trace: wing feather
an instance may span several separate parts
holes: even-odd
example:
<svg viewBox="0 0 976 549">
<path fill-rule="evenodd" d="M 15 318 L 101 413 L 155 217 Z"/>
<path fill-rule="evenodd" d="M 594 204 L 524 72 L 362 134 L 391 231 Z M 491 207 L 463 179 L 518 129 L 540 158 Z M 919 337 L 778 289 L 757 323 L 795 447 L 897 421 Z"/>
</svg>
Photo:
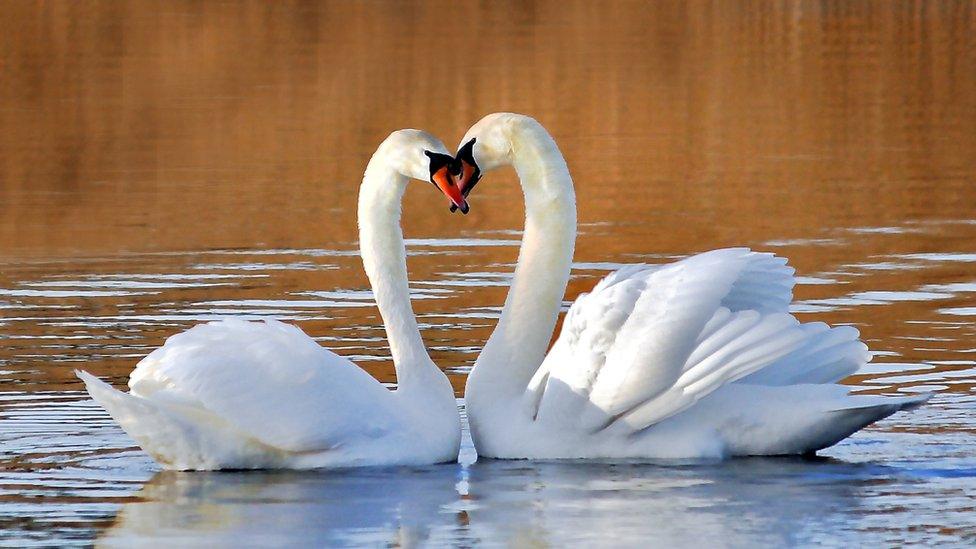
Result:
<svg viewBox="0 0 976 549">
<path fill-rule="evenodd" d="M 293 452 L 329 449 L 355 437 L 376 437 L 395 428 L 392 410 L 382 409 L 390 404 L 390 392 L 371 376 L 350 361 L 322 347 L 296 327 L 272 320 L 257 322 L 228 319 L 200 325 L 169 338 L 164 345 L 141 360 L 130 377 L 129 385 L 132 393 L 170 406 L 199 407 L 215 414 L 243 432 L 270 446 Z"/>
<path fill-rule="evenodd" d="M 540 420 L 576 416 L 585 429 L 598 430 L 618 421 L 630 430 L 639 430 L 684 409 L 722 385 L 747 377 L 808 343 L 807 332 L 787 313 L 794 283 L 793 270 L 783 258 L 736 247 L 699 254 L 665 266 L 632 266 L 613 273 L 573 304 L 564 323 L 563 331 L 529 387 Z"/>
</svg>

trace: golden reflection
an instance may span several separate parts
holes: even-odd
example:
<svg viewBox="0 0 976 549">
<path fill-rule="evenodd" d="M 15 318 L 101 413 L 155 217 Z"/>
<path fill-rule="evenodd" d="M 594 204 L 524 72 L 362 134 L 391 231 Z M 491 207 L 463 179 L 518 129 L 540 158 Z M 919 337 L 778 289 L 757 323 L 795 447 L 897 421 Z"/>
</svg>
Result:
<svg viewBox="0 0 976 549">
<path fill-rule="evenodd" d="M 387 132 L 402 127 L 422 127 L 442 136 L 449 146 L 482 114 L 500 109 L 533 114 L 551 130 L 566 153 L 579 187 L 581 221 L 638 222 L 659 217 L 652 249 L 675 252 L 816 230 L 856 218 L 875 224 L 913 218 L 970 215 L 976 144 L 976 49 L 971 2 L 652 2 L 519 2 L 458 5 L 452 2 L 287 3 L 19 2 L 4 5 L 0 131 L 0 244 L 5 254 L 36 255 L 268 245 L 318 246 L 355 240 L 354 200 L 364 161 Z M 480 197 L 462 228 L 513 227 L 519 224 L 518 191 L 493 180 L 492 199 Z M 454 235 L 459 221 L 418 195 L 407 224 L 414 232 Z M 630 240 L 582 240 L 581 253 L 633 251 Z M 679 218 L 684 231 L 669 227 Z"/>
</svg>

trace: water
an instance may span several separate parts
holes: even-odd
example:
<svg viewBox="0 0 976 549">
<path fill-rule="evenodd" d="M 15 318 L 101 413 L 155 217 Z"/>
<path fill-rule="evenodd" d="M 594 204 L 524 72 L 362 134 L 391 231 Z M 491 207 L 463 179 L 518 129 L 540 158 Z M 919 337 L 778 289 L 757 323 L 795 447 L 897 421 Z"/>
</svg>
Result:
<svg viewBox="0 0 976 549">
<path fill-rule="evenodd" d="M 0 37 L 0 504 L 0 545 L 258 544 L 268 542 L 325 545 L 660 545 L 971 544 L 976 540 L 976 397 L 976 37 L 972 2 L 868 3 L 591 5 L 541 2 L 502 7 L 374 3 L 307 5 L 16 3 L 5 6 Z M 82 367 L 122 387 L 137 359 L 193 323 L 224 315 L 288 320 L 387 383 L 395 381 L 382 330 L 356 251 L 355 200 L 360 173 L 376 144 L 393 128 L 423 126 L 453 145 L 477 117 L 497 109 L 532 113 L 552 131 L 567 157 L 578 190 L 581 230 L 568 300 L 623 263 L 664 261 L 721 246 L 746 245 L 788 256 L 801 277 L 793 310 L 802 320 L 857 325 L 876 358 L 848 383 L 872 393 L 937 392 L 927 407 L 883 421 L 809 460 L 776 459 L 667 463 L 569 463 L 477 462 L 467 441 L 459 465 L 335 472 L 202 474 L 161 472 L 85 395 L 72 369 Z M 472 197 L 472 213 L 461 218 L 426 184 L 411 185 L 403 211 L 414 303 L 431 354 L 459 391 L 504 299 L 521 232 L 521 196 L 511 172 L 490 174 Z"/>
</svg>

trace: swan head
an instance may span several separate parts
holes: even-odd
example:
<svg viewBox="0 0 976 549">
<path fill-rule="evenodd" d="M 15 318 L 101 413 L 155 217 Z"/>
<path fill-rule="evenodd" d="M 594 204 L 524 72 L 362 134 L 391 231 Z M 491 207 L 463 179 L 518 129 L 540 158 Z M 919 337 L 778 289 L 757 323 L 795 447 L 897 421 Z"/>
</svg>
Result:
<svg viewBox="0 0 976 549">
<path fill-rule="evenodd" d="M 527 117 L 511 113 L 495 113 L 486 116 L 471 127 L 462 139 L 457 153 L 455 157 L 456 169 L 459 173 L 459 184 L 465 199 L 479 181 L 484 173 L 503 166 L 512 164 L 513 149 L 511 135 L 512 126 Z"/>
<path fill-rule="evenodd" d="M 423 154 L 429 158 L 428 167 L 429 181 L 450 199 L 452 212 L 459 208 L 463 214 L 468 214 L 469 208 L 466 199 L 456 178 L 458 165 L 453 156 L 447 153 L 438 153 L 425 149 Z"/>
<path fill-rule="evenodd" d="M 384 142 L 379 151 L 394 170 L 408 178 L 430 182 L 451 200 L 451 211 L 459 209 L 466 214 L 469 209 L 467 202 L 461 191 L 457 177 L 460 175 L 460 166 L 439 139 L 428 133 L 420 130 L 407 129 L 393 132 Z"/>
</svg>

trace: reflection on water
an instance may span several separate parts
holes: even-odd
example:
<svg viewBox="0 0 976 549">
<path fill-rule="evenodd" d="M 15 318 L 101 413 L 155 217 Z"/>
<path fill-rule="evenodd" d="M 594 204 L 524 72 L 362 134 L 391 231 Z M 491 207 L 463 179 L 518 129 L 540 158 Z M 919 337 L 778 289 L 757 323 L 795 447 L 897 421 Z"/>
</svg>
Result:
<svg viewBox="0 0 976 549">
<path fill-rule="evenodd" d="M 709 541 L 731 545 L 973 542 L 976 531 L 970 500 L 976 476 L 976 326 L 976 13 L 971 2 L 614 3 L 539 1 L 504 4 L 403 3 L 9 3 L 0 19 L 0 417 L 0 543 L 50 545 L 215 542 L 268 539 L 310 544 L 495 544 L 540 545 Z M 581 228 L 568 300 L 623 263 L 664 261 L 712 248 L 742 244 L 787 255 L 800 274 L 793 310 L 802 320 L 857 325 L 877 357 L 849 383 L 866 392 L 939 392 L 929 405 L 913 413 L 897 415 L 825 452 L 826 461 L 774 460 L 670 464 L 474 463 L 469 445 L 464 464 L 420 469 L 292 474 L 163 475 L 85 395 L 71 371 L 81 366 L 122 386 L 136 361 L 170 336 L 198 322 L 227 315 L 288 320 L 387 383 L 394 380 L 385 339 L 357 253 L 355 209 L 357 184 L 373 147 L 393 128 L 422 126 L 451 145 L 479 116 L 498 109 L 531 113 L 552 131 L 566 155 L 577 185 Z M 408 188 L 404 214 L 414 306 L 433 357 L 459 390 L 503 303 L 521 235 L 522 198 L 512 173 L 499 173 L 479 184 L 469 216 L 449 215 L 443 199 L 422 183 Z"/>
<path fill-rule="evenodd" d="M 976 524 L 973 520 L 947 528 L 936 526 L 945 512 L 967 513 L 971 503 L 968 492 L 976 487 L 974 461 L 938 470 L 895 461 L 883 464 L 835 459 L 755 458 L 730 462 L 628 463 L 487 461 L 430 467 L 319 472 L 217 473 L 157 473 L 122 509 L 98 541 L 103 546 L 231 546 L 267 544 L 349 546 L 502 546 L 506 547 L 617 546 L 646 546 L 649 539 L 662 546 L 685 546 L 689 540 L 707 540 L 712 546 L 810 546 L 830 540 L 832 545 L 888 545 L 895 539 L 904 542 L 956 541 Z M 940 510 L 915 506 L 934 494 L 941 498 Z M 893 521 L 903 528 L 896 538 L 884 528 Z M 888 446 L 889 440 L 860 441 Z M 920 485 L 926 485 L 924 497 L 918 494 Z"/>
<path fill-rule="evenodd" d="M 459 481 L 456 466 L 401 469 L 372 469 L 330 472 L 158 473 L 135 495 L 139 500 L 123 506 L 114 523 L 99 541 L 99 545 L 124 547 L 143 546 L 330 546 L 396 546 L 413 547 L 423 542 L 456 540 L 458 536 L 451 534 L 460 526 L 457 514 L 450 509 L 459 499 L 456 487 Z"/>
</svg>

